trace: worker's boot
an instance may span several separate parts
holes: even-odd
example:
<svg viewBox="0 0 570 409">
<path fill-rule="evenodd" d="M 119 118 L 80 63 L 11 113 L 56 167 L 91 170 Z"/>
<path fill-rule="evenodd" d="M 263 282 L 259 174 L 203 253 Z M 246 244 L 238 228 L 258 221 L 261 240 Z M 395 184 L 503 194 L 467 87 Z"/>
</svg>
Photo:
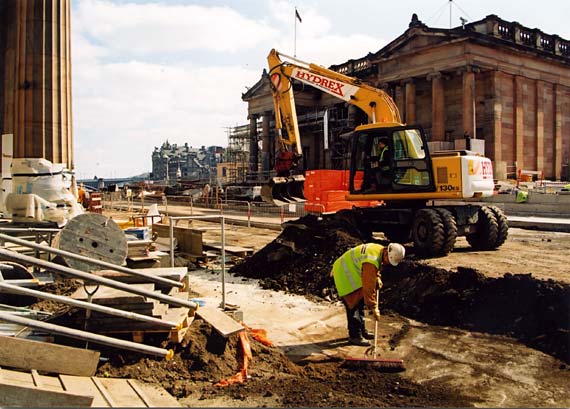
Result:
<svg viewBox="0 0 570 409">
<path fill-rule="evenodd" d="M 362 333 L 362 337 L 367 340 L 371 340 L 374 339 L 374 335 L 373 333 L 368 331 L 369 330 L 364 330 Z"/>
<path fill-rule="evenodd" d="M 349 344 L 359 346 L 370 346 L 370 342 L 363 337 L 361 336 L 357 337 L 350 337 L 349 340 Z"/>
</svg>

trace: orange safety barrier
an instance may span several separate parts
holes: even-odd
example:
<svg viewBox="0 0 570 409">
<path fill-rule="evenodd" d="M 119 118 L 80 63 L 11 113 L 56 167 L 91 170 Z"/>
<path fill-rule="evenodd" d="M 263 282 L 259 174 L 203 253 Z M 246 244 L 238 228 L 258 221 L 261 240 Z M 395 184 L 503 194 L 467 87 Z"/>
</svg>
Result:
<svg viewBox="0 0 570 409">
<path fill-rule="evenodd" d="M 264 329 L 254 329 L 247 326 L 246 324 L 242 323 L 242 324 L 251 335 L 252 337 L 253 338 L 264 345 L 269 346 L 273 346 L 273 344 L 267 337 L 267 331 Z"/>
<path fill-rule="evenodd" d="M 247 333 L 243 331 L 239 333 L 240 347 L 240 352 L 238 355 L 238 359 L 241 359 L 240 365 L 241 367 L 240 371 L 231 377 L 220 381 L 213 386 L 223 387 L 238 383 L 244 383 L 248 376 L 248 371 L 249 363 L 252 359 L 252 352 Z"/>
<path fill-rule="evenodd" d="M 252 354 L 251 347 L 248 336 L 248 332 L 256 340 L 267 346 L 273 346 L 272 342 L 267 339 L 267 333 L 265 329 L 252 329 L 242 322 L 242 324 L 246 330 L 239 333 L 239 342 L 240 348 L 238 356 L 238 360 L 240 360 L 240 371 L 231 377 L 218 382 L 213 386 L 224 387 L 238 383 L 244 383 L 248 376 L 249 363 L 252 359 Z"/>
</svg>

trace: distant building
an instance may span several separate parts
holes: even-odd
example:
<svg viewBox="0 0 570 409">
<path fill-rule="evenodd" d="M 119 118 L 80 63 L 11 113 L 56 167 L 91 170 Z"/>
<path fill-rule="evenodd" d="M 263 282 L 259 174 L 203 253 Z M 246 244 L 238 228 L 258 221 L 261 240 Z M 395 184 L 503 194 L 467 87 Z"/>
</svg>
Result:
<svg viewBox="0 0 570 409">
<path fill-rule="evenodd" d="M 493 161 L 496 179 L 514 178 L 517 169 L 542 172 L 547 179 L 570 180 L 570 44 L 569 40 L 490 15 L 481 20 L 450 29 L 428 27 L 414 15 L 406 31 L 377 52 L 330 67 L 334 71 L 359 79 L 387 92 L 397 105 L 404 123 L 420 125 L 425 129 L 431 150 L 462 149 L 465 142 L 464 135 L 470 135 L 473 149 L 483 152 Z M 360 110 L 314 88 L 294 82 L 296 108 L 302 140 L 303 169 L 345 169 L 350 151 L 344 135 L 368 119 Z M 251 149 L 250 169 L 272 170 L 277 149 L 274 128 L 274 108 L 268 72 L 264 72 L 261 79 L 241 97 L 248 105 L 249 133 L 253 148 L 262 140 L 261 155 Z M 323 135 L 324 121 L 327 121 L 328 135 Z"/>
<path fill-rule="evenodd" d="M 200 182 L 212 182 L 216 177 L 216 171 L 217 164 L 223 162 L 224 148 L 216 146 L 193 148 L 186 143 L 180 146 L 176 144 L 172 144 L 167 141 L 159 147 L 155 147 L 152 156 L 152 170 L 151 179 L 157 181 L 164 181 L 169 184 L 181 179 L 186 180 L 194 180 Z"/>
</svg>

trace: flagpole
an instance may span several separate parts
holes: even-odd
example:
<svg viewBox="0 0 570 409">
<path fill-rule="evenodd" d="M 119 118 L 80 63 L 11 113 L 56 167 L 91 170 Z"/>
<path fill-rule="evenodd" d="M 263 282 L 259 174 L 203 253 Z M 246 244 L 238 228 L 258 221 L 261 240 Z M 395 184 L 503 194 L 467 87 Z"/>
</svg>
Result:
<svg viewBox="0 0 570 409">
<path fill-rule="evenodd" d="M 296 28 L 297 14 L 297 10 L 295 6 L 294 21 L 294 57 L 296 57 Z"/>
</svg>

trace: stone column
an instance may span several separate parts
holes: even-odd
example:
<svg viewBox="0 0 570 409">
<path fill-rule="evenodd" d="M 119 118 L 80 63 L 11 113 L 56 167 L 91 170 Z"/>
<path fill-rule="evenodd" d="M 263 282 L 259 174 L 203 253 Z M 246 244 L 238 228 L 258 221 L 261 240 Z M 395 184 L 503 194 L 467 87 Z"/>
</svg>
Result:
<svg viewBox="0 0 570 409">
<path fill-rule="evenodd" d="M 269 129 L 270 125 L 271 111 L 265 112 L 262 118 L 262 152 L 261 156 L 262 164 L 262 171 L 266 172 L 271 170 L 270 159 L 270 131 Z"/>
<path fill-rule="evenodd" d="M 463 131 L 468 133 L 472 138 L 476 138 L 475 117 L 476 112 L 475 111 L 475 74 L 471 68 L 468 68 L 463 74 Z"/>
<path fill-rule="evenodd" d="M 495 178 L 503 180 L 507 178 L 507 165 L 502 158 L 502 103 L 501 80 L 501 75 L 499 71 L 495 71 L 493 74 L 493 88 L 494 92 L 493 105 L 493 123 L 492 127 L 493 131 L 493 150 L 491 159 L 495 162 L 494 170 Z"/>
<path fill-rule="evenodd" d="M 556 83 L 554 91 L 555 117 L 554 131 L 555 143 L 555 161 L 554 168 L 556 180 L 561 180 L 562 176 L 563 158 L 562 153 L 562 149 L 563 145 L 562 142 L 563 138 L 562 127 L 563 118 L 564 94 L 562 91 L 562 86 Z"/>
<path fill-rule="evenodd" d="M 405 95 L 403 87 L 403 83 L 400 85 L 396 85 L 394 91 L 394 99 L 398 108 L 400 112 L 401 120 L 405 121 L 406 108 L 405 103 Z"/>
<path fill-rule="evenodd" d="M 250 149 L 249 162 L 249 168 L 250 172 L 258 172 L 258 145 L 257 122 L 257 115 L 251 115 L 249 117 L 250 124 L 249 125 L 249 145 Z"/>
<path fill-rule="evenodd" d="M 14 134 L 14 158 L 44 158 L 56 163 L 65 163 L 69 169 L 74 169 L 73 152 L 71 97 L 70 19 L 70 0 L 5 0 L 4 11 L 7 20 L 5 49 L 0 50 L 6 66 L 3 82 L 5 101 L 1 101 L 3 118 L 0 122 L 2 127 L 1 133 Z"/>
<path fill-rule="evenodd" d="M 408 124 L 414 124 L 416 121 L 416 88 L 414 83 L 412 79 L 405 81 L 405 122 Z"/>
<path fill-rule="evenodd" d="M 514 81 L 514 120 L 515 146 L 517 170 L 520 169 L 524 169 L 524 123 L 523 118 L 524 113 L 523 108 L 523 102 L 522 77 L 518 76 L 515 76 Z"/>
<path fill-rule="evenodd" d="M 543 81 L 537 80 L 536 83 L 536 170 L 540 172 L 544 170 L 544 161 L 545 157 L 544 148 L 544 100 L 545 84 Z"/>
<path fill-rule="evenodd" d="M 444 92 L 443 79 L 441 73 L 435 73 L 427 76 L 427 80 L 432 82 L 432 122 L 431 141 L 445 141 L 445 115 Z"/>
</svg>

